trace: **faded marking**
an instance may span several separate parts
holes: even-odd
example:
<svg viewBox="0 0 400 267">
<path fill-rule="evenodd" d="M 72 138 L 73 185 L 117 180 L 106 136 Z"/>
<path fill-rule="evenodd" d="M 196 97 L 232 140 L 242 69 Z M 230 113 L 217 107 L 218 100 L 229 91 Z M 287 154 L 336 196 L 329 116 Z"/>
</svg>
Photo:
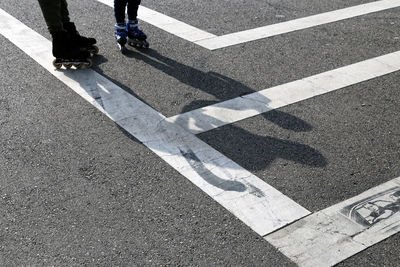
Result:
<svg viewBox="0 0 400 267">
<path fill-rule="evenodd" d="M 230 180 L 226 180 L 219 177 L 213 174 L 203 163 L 189 147 L 187 151 L 183 151 L 180 147 L 180 153 L 186 160 L 192 168 L 194 170 L 208 183 L 212 185 L 225 191 L 230 191 L 243 192 L 247 191 L 251 194 L 259 198 L 266 196 L 260 189 L 253 185 L 245 181 L 246 184 L 242 183 L 238 181 Z"/>
<path fill-rule="evenodd" d="M 332 266 L 397 233 L 400 229 L 400 177 L 399 177 L 367 191 L 357 196 L 313 214 L 275 232 L 265 236 L 265 239 L 300 266 Z"/>
<path fill-rule="evenodd" d="M 347 217 L 360 224 L 364 226 L 369 227 L 383 220 L 387 219 L 400 211 L 400 187 L 396 187 L 391 189 L 390 189 L 359 201 L 342 209 L 340 212 Z"/>
</svg>

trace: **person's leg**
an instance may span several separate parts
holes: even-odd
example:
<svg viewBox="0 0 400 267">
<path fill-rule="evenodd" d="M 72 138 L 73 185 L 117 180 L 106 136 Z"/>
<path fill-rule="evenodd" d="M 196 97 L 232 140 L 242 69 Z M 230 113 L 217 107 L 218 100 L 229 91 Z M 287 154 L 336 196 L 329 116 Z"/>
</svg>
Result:
<svg viewBox="0 0 400 267">
<path fill-rule="evenodd" d="M 115 27 L 115 38 L 119 46 L 122 52 L 127 41 L 127 35 L 125 21 L 125 14 L 127 2 L 127 0 L 114 0 L 114 13 L 116 22 Z"/>
<path fill-rule="evenodd" d="M 137 19 L 137 14 L 138 8 L 141 2 L 141 0 L 128 0 L 127 8 L 128 18 L 129 21 L 136 21 Z"/>
<path fill-rule="evenodd" d="M 114 11 L 115 19 L 117 24 L 125 24 L 125 13 L 127 2 L 127 0 L 114 0 Z"/>
<path fill-rule="evenodd" d="M 141 30 L 140 30 L 138 26 L 137 13 L 139 6 L 141 2 L 140 0 L 128 0 L 128 22 L 126 26 L 129 39 L 138 40 L 138 44 L 135 40 L 134 42 L 140 47 L 148 47 L 148 43 L 146 42 L 145 41 L 147 37 L 145 33 Z"/>
<path fill-rule="evenodd" d="M 60 10 L 61 14 L 61 19 L 63 23 L 67 23 L 70 22 L 68 7 L 68 5 L 66 1 L 67 0 L 63 0 L 59 1 L 61 2 Z"/>
<path fill-rule="evenodd" d="M 38 0 L 41 9 L 46 23 L 49 31 L 52 35 L 54 33 L 63 31 L 63 28 L 61 12 L 61 0 Z"/>
<path fill-rule="evenodd" d="M 70 20 L 67 1 L 65 0 L 59 0 L 60 2 L 60 9 L 61 19 L 63 26 L 64 30 L 69 34 L 72 42 L 80 47 L 87 49 L 92 53 L 97 54 L 98 52 L 98 48 L 93 45 L 97 42 L 95 38 L 89 38 L 81 36 L 80 35 L 78 31 L 77 31 L 74 23 L 70 21 Z"/>
<path fill-rule="evenodd" d="M 97 43 L 97 39 L 89 37 L 81 36 L 77 30 L 75 24 L 72 22 L 68 21 L 63 23 L 63 27 L 68 34 L 70 35 L 71 41 L 80 47 L 86 49 L 90 52 L 94 54 L 98 54 L 98 47 L 94 45 Z"/>
<path fill-rule="evenodd" d="M 59 58 L 67 58 L 84 59 L 88 58 L 88 51 L 80 51 L 80 48 L 74 44 L 71 40 L 70 36 L 64 28 L 63 25 L 63 15 L 65 20 L 68 15 L 68 11 L 64 11 L 62 16 L 62 4 L 61 2 L 66 0 L 38 0 L 40 6 L 46 23 L 48 27 L 50 33 L 52 37 L 52 52 L 54 57 Z M 63 7 L 66 9 L 67 7 Z"/>
</svg>

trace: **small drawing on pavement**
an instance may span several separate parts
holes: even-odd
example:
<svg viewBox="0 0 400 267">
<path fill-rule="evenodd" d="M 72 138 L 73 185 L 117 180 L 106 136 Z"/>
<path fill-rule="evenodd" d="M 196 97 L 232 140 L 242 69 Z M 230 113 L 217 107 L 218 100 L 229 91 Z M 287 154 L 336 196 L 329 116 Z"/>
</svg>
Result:
<svg viewBox="0 0 400 267">
<path fill-rule="evenodd" d="M 361 225 L 366 227 L 370 227 L 377 223 L 381 221 L 389 218 L 400 211 L 400 187 L 396 187 L 376 194 L 345 207 L 340 212 L 347 217 Z"/>
</svg>

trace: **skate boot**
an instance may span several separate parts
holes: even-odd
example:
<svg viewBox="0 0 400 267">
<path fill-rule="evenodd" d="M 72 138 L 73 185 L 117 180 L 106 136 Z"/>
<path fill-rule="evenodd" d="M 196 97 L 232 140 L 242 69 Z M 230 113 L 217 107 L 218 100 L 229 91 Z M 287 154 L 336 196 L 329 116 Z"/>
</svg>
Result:
<svg viewBox="0 0 400 267">
<path fill-rule="evenodd" d="M 86 50 L 82 49 L 81 47 L 77 45 L 66 31 L 62 31 L 53 33 L 52 34 L 53 41 L 52 42 L 53 46 L 52 51 L 53 55 L 56 59 L 53 61 L 53 65 L 56 69 L 60 69 L 63 66 L 68 69 L 73 66 L 78 69 L 84 67 L 88 68 L 92 67 L 93 63 L 90 57 L 90 53 Z"/>
<path fill-rule="evenodd" d="M 127 42 L 127 34 L 125 24 L 117 24 L 119 23 L 115 24 L 115 38 L 119 47 L 120 51 L 123 52 L 126 50 L 125 45 Z"/>
<path fill-rule="evenodd" d="M 99 48 L 95 45 L 97 41 L 93 38 L 89 38 L 81 36 L 76 29 L 75 24 L 71 22 L 65 22 L 67 23 L 63 23 L 63 27 L 68 33 L 72 39 L 72 41 L 78 45 L 80 47 L 88 51 L 92 54 L 94 55 L 98 54 L 99 50 Z"/>
<path fill-rule="evenodd" d="M 141 30 L 138 27 L 138 22 L 139 21 L 135 20 L 133 21 L 129 21 L 126 25 L 126 29 L 128 37 L 128 44 L 133 47 L 138 48 L 148 48 L 150 44 L 146 41 L 147 37 L 145 33 Z"/>
</svg>

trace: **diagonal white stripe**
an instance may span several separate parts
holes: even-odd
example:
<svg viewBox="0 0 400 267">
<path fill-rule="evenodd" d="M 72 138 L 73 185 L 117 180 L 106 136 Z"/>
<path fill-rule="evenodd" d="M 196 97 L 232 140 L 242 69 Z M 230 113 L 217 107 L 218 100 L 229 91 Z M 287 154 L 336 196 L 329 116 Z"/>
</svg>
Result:
<svg viewBox="0 0 400 267">
<path fill-rule="evenodd" d="M 0 33 L 31 57 L 53 75 L 105 114 L 126 131 L 136 138 L 193 183 L 259 234 L 263 235 L 267 234 L 309 214 L 307 210 L 280 192 L 232 161 L 190 133 L 182 129 L 179 125 L 168 122 L 164 116 L 91 69 L 81 70 L 68 70 L 56 71 L 52 65 L 51 46 L 49 41 L 20 22 L 1 9 L 0 10 Z"/>
<path fill-rule="evenodd" d="M 312 27 L 355 17 L 389 9 L 397 7 L 400 7 L 400 1 L 396 0 L 384 0 L 337 10 L 307 17 L 302 18 L 280 23 L 243 31 L 217 37 L 213 37 L 195 42 L 197 44 L 208 49 L 213 50 L 238 44 L 256 40 L 266 38 Z"/>
<path fill-rule="evenodd" d="M 312 76 L 285 84 L 274 87 L 202 108 L 168 118 L 171 123 L 177 123 L 183 128 L 195 134 L 207 131 L 251 117 L 275 109 L 333 91 L 371 79 L 400 70 L 400 51 L 392 53 L 367 60 Z"/>
</svg>

